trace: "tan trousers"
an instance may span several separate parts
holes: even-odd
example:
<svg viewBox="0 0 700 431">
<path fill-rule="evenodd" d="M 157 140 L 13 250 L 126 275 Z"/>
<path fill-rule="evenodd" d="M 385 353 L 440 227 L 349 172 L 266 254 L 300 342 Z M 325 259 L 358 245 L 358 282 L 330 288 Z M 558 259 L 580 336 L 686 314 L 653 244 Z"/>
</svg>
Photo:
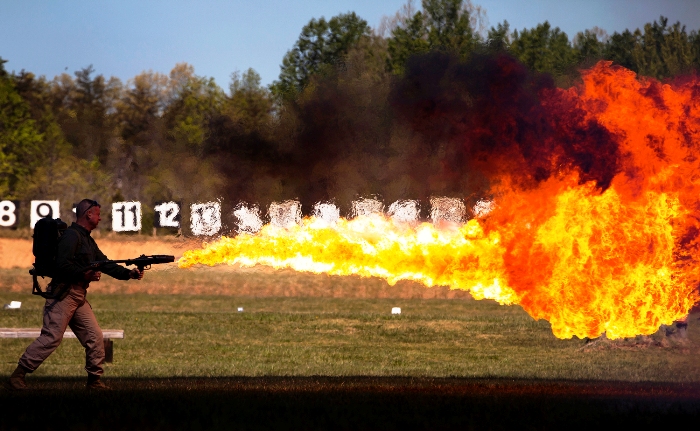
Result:
<svg viewBox="0 0 700 431">
<path fill-rule="evenodd" d="M 43 312 L 43 325 L 40 335 L 26 350 L 20 359 L 19 364 L 31 372 L 37 369 L 41 364 L 61 343 L 65 330 L 69 325 L 86 352 L 86 364 L 85 368 L 88 373 L 99 376 L 103 374 L 103 364 L 105 357 L 103 335 L 90 305 L 86 299 L 86 289 L 80 285 L 72 285 L 67 296 L 63 300 L 47 299 Z"/>
</svg>

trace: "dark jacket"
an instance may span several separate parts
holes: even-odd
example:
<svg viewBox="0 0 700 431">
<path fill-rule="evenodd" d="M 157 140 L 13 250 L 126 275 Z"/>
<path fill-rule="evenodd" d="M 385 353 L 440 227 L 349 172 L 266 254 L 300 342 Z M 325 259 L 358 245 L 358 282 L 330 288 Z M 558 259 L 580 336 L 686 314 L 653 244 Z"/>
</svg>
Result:
<svg viewBox="0 0 700 431">
<path fill-rule="evenodd" d="M 65 230 L 58 243 L 56 258 L 56 266 L 57 270 L 55 279 L 63 282 L 74 283 L 84 282 L 85 267 L 91 262 L 109 260 L 100 250 L 87 229 L 73 222 L 70 227 Z M 117 279 L 128 281 L 130 270 L 113 262 L 102 266 L 99 270 Z"/>
</svg>

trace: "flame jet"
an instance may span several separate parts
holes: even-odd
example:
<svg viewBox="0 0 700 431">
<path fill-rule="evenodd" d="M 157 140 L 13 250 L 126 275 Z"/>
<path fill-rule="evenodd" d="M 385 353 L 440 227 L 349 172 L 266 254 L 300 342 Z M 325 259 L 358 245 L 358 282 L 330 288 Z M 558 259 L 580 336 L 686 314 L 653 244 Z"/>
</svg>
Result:
<svg viewBox="0 0 700 431">
<path fill-rule="evenodd" d="M 405 225 L 380 215 L 338 220 L 334 227 L 310 217 L 286 229 L 267 225 L 256 235 L 227 236 L 199 250 L 188 250 L 179 262 L 180 267 L 223 264 L 262 265 L 337 275 L 355 274 L 385 278 L 391 285 L 400 280 L 414 280 L 429 286 L 444 285 L 469 291 L 477 299 L 491 298 L 502 304 L 518 304 L 535 319 L 547 319 L 558 338 L 607 336 L 612 339 L 654 333 L 660 326 L 686 316 L 699 297 L 700 169 L 700 79 L 694 75 L 667 85 L 651 79 L 638 79 L 633 72 L 604 61 L 582 73 L 583 84 L 564 90 L 548 87 L 540 89 L 537 110 L 568 113 L 588 129 L 556 124 L 556 132 L 542 137 L 548 159 L 538 159 L 537 172 L 548 172 L 530 184 L 502 169 L 492 183 L 493 209 L 485 216 L 451 228 L 437 228 L 431 224 Z M 605 168 L 605 157 L 614 158 L 614 169 L 607 169 L 603 180 L 594 177 L 595 169 Z M 600 150 L 593 153 L 582 151 L 584 141 Z M 506 150 L 489 160 L 506 162 Z M 601 160 L 590 159 L 590 154 L 599 154 Z"/>
</svg>

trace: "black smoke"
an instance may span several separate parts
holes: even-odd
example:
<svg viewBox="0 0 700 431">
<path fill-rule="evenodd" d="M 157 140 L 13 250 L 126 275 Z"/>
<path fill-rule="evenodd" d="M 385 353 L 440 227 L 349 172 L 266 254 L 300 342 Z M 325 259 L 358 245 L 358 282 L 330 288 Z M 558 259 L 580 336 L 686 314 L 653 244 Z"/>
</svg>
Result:
<svg viewBox="0 0 700 431">
<path fill-rule="evenodd" d="M 621 157 L 616 137 L 594 120 L 587 119 L 584 111 L 576 106 L 575 99 L 566 97 L 556 89 L 550 76 L 532 72 L 512 57 L 504 54 L 490 55 L 473 55 L 468 62 L 457 61 L 454 57 L 438 52 L 415 58 L 409 62 L 404 78 L 397 82 L 391 94 L 391 102 L 401 116 L 427 142 L 446 142 L 457 148 L 453 159 L 447 161 L 448 169 L 457 172 L 466 169 L 478 169 L 491 178 L 504 173 L 516 175 L 525 186 L 545 180 L 565 168 L 579 170 L 582 181 L 595 181 L 598 187 L 605 189 L 620 170 Z"/>
<path fill-rule="evenodd" d="M 507 54 L 473 54 L 466 62 L 446 53 L 433 52 L 410 59 L 403 76 L 397 77 L 387 72 L 377 73 L 361 60 L 346 62 L 342 69 L 314 78 L 299 98 L 280 107 L 274 132 L 264 141 L 238 139 L 232 144 L 255 156 L 255 164 L 244 154 L 221 160 L 228 166 L 230 195 L 256 201 L 264 209 L 272 200 L 299 199 L 306 214 L 315 202 L 333 200 L 347 213 L 351 200 L 363 196 L 378 196 L 387 204 L 399 199 L 420 199 L 426 209 L 429 196 L 447 196 L 471 199 L 484 198 L 493 183 L 507 173 L 522 188 L 533 187 L 553 176 L 573 170 L 579 171 L 581 182 L 594 181 L 601 190 L 606 189 L 621 168 L 622 159 L 617 138 L 577 106 L 577 99 L 556 88 L 551 76 L 533 72 Z"/>
</svg>

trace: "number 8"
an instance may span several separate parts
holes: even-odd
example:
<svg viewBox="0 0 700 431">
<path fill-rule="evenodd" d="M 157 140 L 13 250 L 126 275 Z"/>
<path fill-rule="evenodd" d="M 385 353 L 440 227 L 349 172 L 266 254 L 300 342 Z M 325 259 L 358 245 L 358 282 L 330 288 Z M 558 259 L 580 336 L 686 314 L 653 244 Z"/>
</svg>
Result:
<svg viewBox="0 0 700 431">
<path fill-rule="evenodd" d="M 16 209 L 16 205 L 10 201 L 2 201 L 0 204 L 0 226 L 5 227 L 10 227 L 16 224 L 17 218 L 15 213 Z"/>
</svg>

